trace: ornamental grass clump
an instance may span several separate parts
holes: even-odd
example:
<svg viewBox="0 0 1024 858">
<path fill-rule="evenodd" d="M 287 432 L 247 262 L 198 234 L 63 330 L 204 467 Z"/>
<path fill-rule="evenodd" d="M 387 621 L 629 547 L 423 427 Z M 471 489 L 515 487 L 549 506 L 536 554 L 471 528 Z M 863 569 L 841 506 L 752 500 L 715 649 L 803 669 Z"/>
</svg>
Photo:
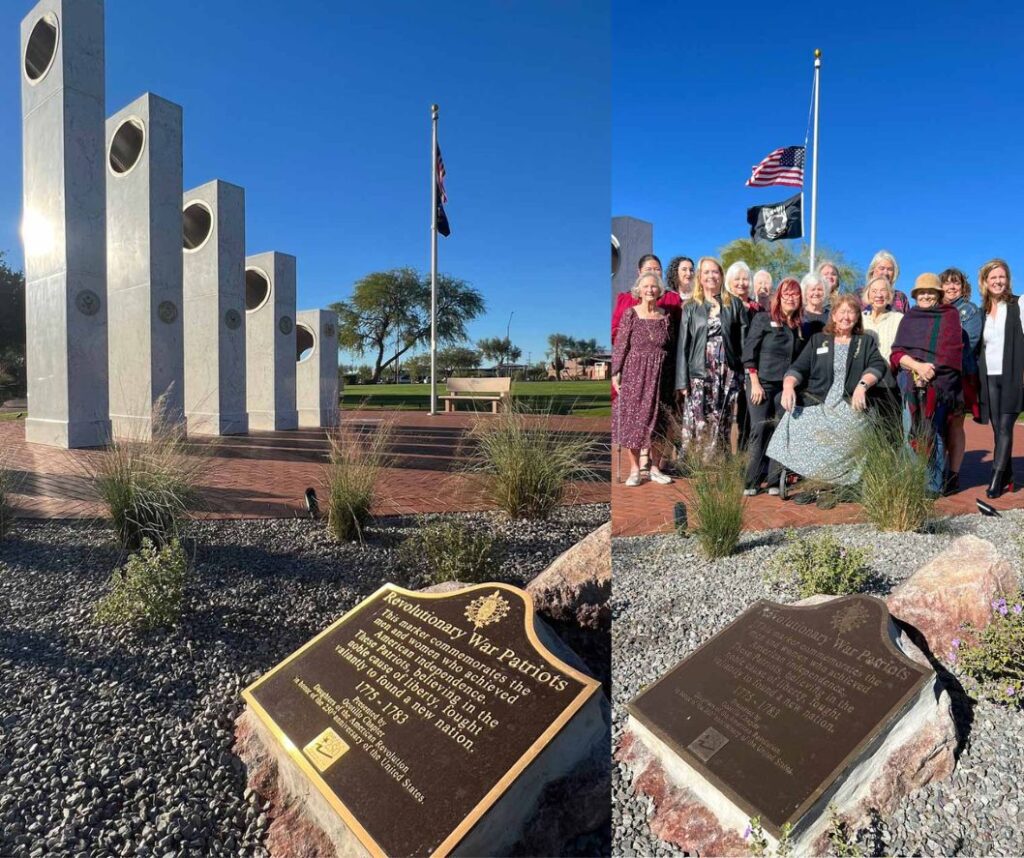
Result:
<svg viewBox="0 0 1024 858">
<path fill-rule="evenodd" d="M 92 463 L 86 465 L 98 495 L 106 507 L 121 546 L 129 551 L 138 550 L 146 539 L 161 548 L 178 536 L 182 522 L 198 505 L 200 476 L 209 472 L 210 457 L 188 447 L 184 421 L 176 420 L 168 412 L 166 398 L 162 397 L 154 408 L 152 438 L 144 438 L 139 435 L 111 440 L 107 450 Z"/>
<path fill-rule="evenodd" d="M 574 481 L 590 481 L 598 478 L 592 463 L 599 448 L 598 440 L 592 433 L 556 431 L 552 428 L 550 415 L 532 415 L 519 410 L 510 410 L 504 413 L 479 419 L 469 432 L 470 447 L 466 455 L 467 471 L 480 481 L 485 499 L 514 518 L 547 519 L 566 498 Z"/>
<path fill-rule="evenodd" d="M 866 421 L 854 445 L 854 454 L 861 466 L 860 495 L 865 515 L 881 531 L 918 531 L 935 517 L 935 498 L 927 491 L 928 459 L 926 454 L 932 439 L 926 437 L 912 439 L 912 445 L 895 439 L 892 430 L 877 416 Z"/>
<path fill-rule="evenodd" d="M 364 529 L 371 520 L 371 511 L 378 494 L 380 477 L 389 460 L 388 450 L 392 435 L 393 423 L 386 422 L 378 426 L 360 429 L 340 425 L 329 434 L 330 452 L 324 480 L 327 497 L 327 529 L 337 541 L 362 541 Z"/>
<path fill-rule="evenodd" d="M 403 542 L 399 549 L 402 562 L 409 568 L 421 570 L 432 584 L 454 581 L 469 583 L 480 583 L 498 579 L 504 554 L 501 544 L 487 531 L 478 530 L 459 520 L 422 521 L 419 528 Z"/>
<path fill-rule="evenodd" d="M 687 455 L 685 465 L 690 476 L 688 485 L 689 505 L 697 520 L 692 529 L 704 554 L 710 559 L 726 557 L 734 552 L 741 534 L 745 501 L 743 492 L 745 485 L 746 457 L 721 451 L 709 453 Z M 698 449 L 705 445 L 695 444 Z"/>
<path fill-rule="evenodd" d="M 998 704 L 1022 706 L 1024 693 L 1024 596 L 1019 592 L 1007 597 L 1000 597 L 991 603 L 992 615 L 988 625 L 981 630 L 968 623 L 963 628 L 961 637 L 953 640 L 950 660 L 967 679 L 966 685 L 976 696 Z"/>
<path fill-rule="evenodd" d="M 113 571 L 111 591 L 98 604 L 95 613 L 96 622 L 107 625 L 128 625 L 140 630 L 174 626 L 179 621 L 182 613 L 188 569 L 187 556 L 177 538 L 159 548 L 145 537 L 139 551 L 131 555 L 124 566 Z"/>
<path fill-rule="evenodd" d="M 861 592 L 865 589 L 871 578 L 870 564 L 871 550 L 843 546 L 828 532 L 799 538 L 794 530 L 786 534 L 787 545 L 773 556 L 764 577 L 769 582 L 793 582 L 798 588 L 801 598 L 818 594 L 839 596 Z"/>
<path fill-rule="evenodd" d="M 0 539 L 5 538 L 13 528 L 15 516 L 10 497 L 13 493 L 15 485 L 14 475 L 4 461 L 0 458 Z"/>
</svg>

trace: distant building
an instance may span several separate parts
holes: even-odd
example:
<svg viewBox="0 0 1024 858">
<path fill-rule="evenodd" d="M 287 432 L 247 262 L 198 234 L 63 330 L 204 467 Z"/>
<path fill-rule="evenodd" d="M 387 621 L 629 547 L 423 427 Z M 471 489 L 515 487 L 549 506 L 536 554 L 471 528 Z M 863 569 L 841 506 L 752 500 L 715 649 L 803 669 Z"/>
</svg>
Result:
<svg viewBox="0 0 1024 858">
<path fill-rule="evenodd" d="M 610 376 L 611 353 L 601 353 L 588 358 L 578 359 L 567 359 L 563 362 L 563 366 L 560 376 L 562 380 L 592 380 L 597 381 L 608 380 Z M 548 378 L 553 379 L 560 377 L 553 365 L 549 364 L 547 368 Z"/>
</svg>

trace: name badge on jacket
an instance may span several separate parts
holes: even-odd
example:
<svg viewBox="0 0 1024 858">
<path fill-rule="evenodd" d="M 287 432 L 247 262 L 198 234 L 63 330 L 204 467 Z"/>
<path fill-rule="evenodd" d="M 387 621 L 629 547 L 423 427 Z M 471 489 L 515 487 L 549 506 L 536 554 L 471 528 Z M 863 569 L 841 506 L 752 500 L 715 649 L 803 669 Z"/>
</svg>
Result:
<svg viewBox="0 0 1024 858">
<path fill-rule="evenodd" d="M 821 345 L 816 351 L 817 354 L 828 354 L 828 345 L 826 344 Z"/>
</svg>

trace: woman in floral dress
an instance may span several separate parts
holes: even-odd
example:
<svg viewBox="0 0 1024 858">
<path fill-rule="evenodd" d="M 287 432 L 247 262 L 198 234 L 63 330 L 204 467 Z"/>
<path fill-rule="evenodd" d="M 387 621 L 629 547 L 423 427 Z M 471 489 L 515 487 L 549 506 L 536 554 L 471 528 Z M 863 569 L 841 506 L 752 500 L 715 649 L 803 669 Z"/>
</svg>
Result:
<svg viewBox="0 0 1024 858">
<path fill-rule="evenodd" d="M 724 273 L 719 262 L 711 257 L 702 257 L 698 264 L 698 277 L 691 299 L 684 307 L 678 339 L 676 362 L 676 396 L 681 400 L 682 420 L 681 445 L 684 449 L 694 443 L 704 445 L 704 455 L 718 449 L 728 449 L 735 405 L 741 388 L 742 372 L 742 355 L 736 344 L 741 343 L 742 303 L 723 290 Z"/>
<path fill-rule="evenodd" d="M 625 485 L 633 488 L 641 483 L 640 450 L 650 448 L 652 455 L 650 478 L 652 482 L 667 484 L 673 481 L 660 470 L 661 451 L 658 439 L 660 425 L 659 390 L 662 370 L 672 335 L 670 316 L 656 304 L 664 291 L 664 285 L 659 275 L 648 273 L 640 275 L 632 290 L 640 303 L 626 309 L 622 315 L 614 345 L 612 365 L 612 386 L 617 395 L 613 405 L 612 442 L 627 449 L 630 462 L 630 474 Z"/>
</svg>

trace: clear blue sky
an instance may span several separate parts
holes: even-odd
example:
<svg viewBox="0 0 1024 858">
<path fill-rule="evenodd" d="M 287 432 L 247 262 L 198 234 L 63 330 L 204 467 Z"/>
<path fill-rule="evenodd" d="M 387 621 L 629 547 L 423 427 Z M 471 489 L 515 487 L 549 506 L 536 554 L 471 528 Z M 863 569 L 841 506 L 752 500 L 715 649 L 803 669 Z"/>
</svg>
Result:
<svg viewBox="0 0 1024 858">
<path fill-rule="evenodd" d="M 876 249 L 889 248 L 901 263 L 901 285 L 908 289 L 917 273 L 963 267 L 975 288 L 979 265 L 993 256 L 1004 256 L 1015 270 L 1017 294 L 1024 290 L 1021 213 L 1024 70 L 1020 45 L 1024 11 L 1009 4 L 803 3 L 771 6 L 760 3 L 707 4 L 663 2 L 629 3 L 613 0 L 613 212 L 654 221 L 656 251 L 663 256 L 714 254 L 731 239 L 748 235 L 745 213 L 747 206 L 786 199 L 797 189 L 744 187 L 750 168 L 776 147 L 803 143 L 810 103 L 814 47 L 823 49 L 820 126 L 818 240 L 841 250 L 863 269 Z M 807 171 L 805 227 L 809 236 L 810 175 Z"/>
<path fill-rule="evenodd" d="M 451 237 L 439 239 L 440 270 L 467 280 L 486 295 L 487 317 L 472 324 L 471 338 L 504 335 L 512 310 L 511 340 L 541 360 L 549 332 L 606 340 L 610 171 L 610 14 L 607 2 L 524 0 L 358 3 L 347 0 L 318 0 L 294 5 L 266 0 L 106 0 L 107 114 L 111 114 L 148 89 L 184 107 L 184 173 L 186 189 L 218 177 L 246 187 L 248 252 L 278 249 L 298 256 L 300 310 L 346 298 L 355 280 L 371 271 L 406 265 L 429 271 L 430 103 L 441 104 L 440 140 L 447 169 Z M 0 85 L 0 245 L 20 268 L 21 168 L 19 22 L 34 6 L 29 0 L 4 0 L 0 13 L 0 39 L 6 59 Z"/>
</svg>

